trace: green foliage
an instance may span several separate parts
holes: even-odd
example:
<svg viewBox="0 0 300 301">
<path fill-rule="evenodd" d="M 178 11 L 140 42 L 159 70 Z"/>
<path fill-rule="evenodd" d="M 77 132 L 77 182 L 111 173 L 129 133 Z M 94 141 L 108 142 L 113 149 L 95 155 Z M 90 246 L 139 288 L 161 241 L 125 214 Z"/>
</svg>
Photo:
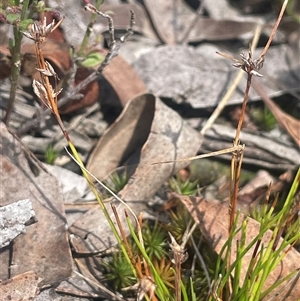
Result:
<svg viewBox="0 0 300 301">
<path fill-rule="evenodd" d="M 104 182 L 106 186 L 116 194 L 124 188 L 128 181 L 128 179 L 126 171 L 121 172 L 117 171 L 112 174 L 111 175 L 108 180 Z"/>
<path fill-rule="evenodd" d="M 175 192 L 179 194 L 188 195 L 196 195 L 197 191 L 198 182 L 197 180 L 193 182 L 191 182 L 188 178 L 185 182 L 181 180 L 179 175 L 175 175 L 177 176 L 170 178 L 169 183 L 171 189 Z"/>
<path fill-rule="evenodd" d="M 143 224 L 142 232 L 144 241 L 145 249 L 149 257 L 153 260 L 155 259 L 160 260 L 167 255 L 168 244 L 167 241 L 167 234 L 164 228 L 157 222 L 151 227 L 147 221 Z"/>
<path fill-rule="evenodd" d="M 13 14 L 11 13 L 6 15 L 6 19 L 8 23 L 12 24 L 19 20 L 19 14 Z"/>
<path fill-rule="evenodd" d="M 276 119 L 270 110 L 265 106 L 264 108 L 256 108 L 251 109 L 251 115 L 255 122 L 259 124 L 264 130 L 269 131 L 275 128 L 275 127 L 277 123 Z"/>
<path fill-rule="evenodd" d="M 105 280 L 111 284 L 115 291 L 121 291 L 121 289 L 130 286 L 134 285 L 136 283 L 136 279 L 133 273 L 131 266 L 126 259 L 121 251 L 118 252 L 114 253 L 113 253 L 112 257 L 103 263 L 105 269 L 104 274 Z"/>
<path fill-rule="evenodd" d="M 45 4 L 44 1 L 38 1 L 37 5 L 36 6 L 37 11 L 39 12 L 43 12 L 46 7 L 45 8 Z"/>
<path fill-rule="evenodd" d="M 101 53 L 97 52 L 90 52 L 82 62 L 80 62 L 80 65 L 85 67 L 90 68 L 94 67 L 102 63 L 104 57 Z"/>
<path fill-rule="evenodd" d="M 182 242 L 182 239 L 185 232 L 189 224 L 192 220 L 192 219 L 189 213 L 181 202 L 178 202 L 176 210 L 172 211 L 169 212 L 169 215 L 170 221 L 167 226 L 166 224 L 166 229 L 170 232 L 178 243 Z M 194 235 L 196 234 L 195 230 Z"/>
<path fill-rule="evenodd" d="M 231 301 L 256 301 L 261 300 L 281 283 L 280 279 L 272 285 L 272 287 L 265 291 L 263 287 L 267 278 L 274 269 L 281 261 L 285 255 L 285 249 L 295 242 L 300 239 L 299 223 L 294 223 L 289 232 L 289 235 L 282 239 L 281 243 L 278 243 L 277 238 L 285 227 L 288 215 L 293 204 L 292 198 L 288 197 L 284 205 L 276 214 L 273 206 L 263 205 L 260 212 L 260 228 L 258 233 L 249 244 L 246 244 L 248 218 L 246 218 L 240 227 L 236 226 L 239 217 L 237 213 L 232 233 L 220 253 L 219 256 L 215 273 L 214 281 L 217 282 L 220 274 L 223 276 L 219 283 L 219 287 L 215 287 L 215 295 L 208 300 L 216 300 L 216 297 L 223 299 L 228 282 L 231 281 L 232 289 Z M 246 254 L 252 247 L 256 247 L 256 254 L 251 257 L 250 262 L 247 262 L 247 275 L 242 284 L 240 283 L 242 268 L 244 262 L 244 258 Z M 232 253 L 234 238 L 238 234 L 242 235 L 237 244 L 236 260 L 229 262 L 229 254 Z M 269 241 L 263 244 L 261 240 L 265 233 L 269 230 L 273 225 L 273 234 Z M 293 272 L 284 279 L 285 281 L 294 275 Z M 298 174 L 295 179 L 297 183 L 300 173 L 300 168 Z M 234 270 L 234 278 L 231 277 Z M 224 261 L 221 260 L 224 256 Z"/>
<path fill-rule="evenodd" d="M 57 158 L 59 154 L 60 153 L 55 150 L 54 149 L 52 145 L 49 145 L 46 150 L 45 153 L 45 162 L 48 164 L 53 165 L 54 163 L 56 158 Z"/>
<path fill-rule="evenodd" d="M 287 6 L 286 10 L 287 14 L 291 16 L 293 19 L 295 21 L 300 24 L 300 4 L 299 0 L 290 0 Z"/>
</svg>

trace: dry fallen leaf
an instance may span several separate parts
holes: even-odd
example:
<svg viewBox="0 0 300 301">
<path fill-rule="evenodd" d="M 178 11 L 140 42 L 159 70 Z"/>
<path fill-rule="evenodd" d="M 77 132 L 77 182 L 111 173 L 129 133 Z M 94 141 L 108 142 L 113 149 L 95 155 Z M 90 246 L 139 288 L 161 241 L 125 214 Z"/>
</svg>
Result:
<svg viewBox="0 0 300 301">
<path fill-rule="evenodd" d="M 286 113 L 277 106 L 268 96 L 264 90 L 261 84 L 255 79 L 253 79 L 252 85 L 256 92 L 260 95 L 264 102 L 273 114 L 275 117 L 278 123 L 288 132 L 293 139 L 297 145 L 299 148 L 300 146 L 300 121 L 295 118 L 292 116 Z"/>
<path fill-rule="evenodd" d="M 148 97 L 142 96 L 134 99 L 125 106 L 123 111 L 114 123 L 101 138 L 95 147 L 87 163 L 87 169 L 98 178 L 102 180 L 114 169 L 124 162 L 136 149 L 141 149 L 147 138 L 149 133 L 155 109 L 155 102 L 153 97 Z"/>
<path fill-rule="evenodd" d="M 37 296 L 40 290 L 38 286 L 42 279 L 37 276 L 33 271 L 29 271 L 22 274 L 16 276 L 8 280 L 1 283 L 0 286 L 0 301 L 28 301 L 33 300 L 33 298 Z"/>
<path fill-rule="evenodd" d="M 199 197 L 186 196 L 176 195 L 184 204 L 196 222 L 199 222 L 200 229 L 205 238 L 210 242 L 216 252 L 220 253 L 221 249 L 226 241 L 228 236 L 228 223 L 229 219 L 228 214 L 228 207 L 219 203 L 209 202 Z M 270 275 L 267 280 L 264 287 L 267 288 L 274 284 L 279 279 L 284 277 L 293 271 L 300 270 L 300 255 L 295 248 L 291 248 L 286 254 L 280 265 L 278 265 Z M 271 296 L 275 296 L 274 301 L 279 301 L 283 300 L 288 301 L 293 301 L 298 300 L 300 293 L 300 280 L 299 278 L 289 283 L 284 283 L 280 285 L 268 295 L 264 300 L 268 300 Z M 249 217 L 247 228 L 246 245 L 250 243 L 258 233 L 260 224 L 256 221 L 250 218 Z M 246 254 L 243 259 L 240 282 L 242 283 L 251 259 L 254 247 L 253 246 Z M 266 245 L 272 236 L 272 231 L 268 230 L 262 239 L 262 243 Z M 232 257 L 236 252 L 236 243 L 232 242 Z M 239 220 L 238 227 L 240 226 L 244 218 L 242 213 Z M 290 295 L 287 297 L 282 298 L 291 288 Z M 237 235 L 234 240 L 238 240 L 241 235 Z M 276 297 L 277 293 L 281 294 Z"/>
<path fill-rule="evenodd" d="M 155 101 L 155 110 L 149 135 L 145 143 L 142 148 L 138 165 L 132 177 L 124 188 L 120 193 L 122 199 L 133 202 L 142 201 L 152 196 L 164 182 L 173 174 L 188 165 L 189 161 L 177 162 L 166 164 L 158 164 L 152 165 L 153 163 L 183 159 L 196 154 L 202 142 L 202 135 L 198 132 L 190 127 L 180 116 L 180 115 L 167 106 L 157 97 L 155 97 L 151 94 L 146 94 L 142 97 L 149 100 Z"/>
<path fill-rule="evenodd" d="M 116 56 L 111 62 L 103 71 L 103 75 L 113 88 L 118 96 L 120 101 L 123 106 L 129 101 L 139 95 L 148 91 L 144 83 L 140 78 L 132 66 L 125 60 L 120 56 Z"/>
<path fill-rule="evenodd" d="M 99 142 L 88 164 L 88 169 L 98 177 L 105 177 L 111 169 L 118 167 L 121 161 L 132 152 L 141 148 L 139 156 L 135 153 L 135 157 L 139 157 L 139 161 L 133 174 L 124 188 L 119 194 L 124 201 L 128 202 L 134 212 L 138 214 L 146 208 L 146 201 L 154 195 L 164 182 L 173 174 L 187 165 L 189 161 L 164 164 L 151 165 L 153 163 L 163 161 L 170 161 L 195 155 L 202 142 L 202 136 L 188 125 L 177 113 L 165 105 L 162 101 L 151 94 L 143 94 L 130 101 L 125 107 L 123 113 L 109 129 Z M 83 243 L 88 245 L 90 250 L 103 250 L 116 243 L 109 226 L 100 209 L 96 207 L 86 212 L 82 217 L 71 226 L 70 231 L 83 239 Z M 125 231 L 129 231 L 126 225 L 124 211 L 124 205 L 115 202 L 119 216 L 123 223 Z M 112 210 L 108 204 L 109 215 L 113 216 Z M 111 162 L 105 162 L 111 158 Z"/>
<path fill-rule="evenodd" d="M 183 40 L 190 42 L 199 42 L 205 40 L 218 40 L 235 39 L 240 38 L 242 34 L 251 33 L 254 29 L 256 25 L 255 22 L 243 22 L 227 20 L 217 20 L 201 17 L 182 0 L 176 2 L 172 1 L 148 0 L 144 0 L 145 6 L 149 14 L 154 27 L 159 37 L 164 43 L 173 45 L 178 44 Z"/>
</svg>

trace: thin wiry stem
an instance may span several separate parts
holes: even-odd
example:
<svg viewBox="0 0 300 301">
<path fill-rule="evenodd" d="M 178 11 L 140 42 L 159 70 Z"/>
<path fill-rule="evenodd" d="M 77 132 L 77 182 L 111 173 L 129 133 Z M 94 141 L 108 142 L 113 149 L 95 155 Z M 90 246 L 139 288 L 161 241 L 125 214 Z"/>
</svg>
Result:
<svg viewBox="0 0 300 301">
<path fill-rule="evenodd" d="M 271 34 L 268 41 L 263 50 L 261 54 L 259 59 L 261 60 L 264 59 L 266 53 L 269 48 L 277 30 L 282 18 L 289 0 L 285 0 L 283 4 L 282 5 L 281 10 L 274 26 Z"/>
<path fill-rule="evenodd" d="M 23 35 L 18 25 L 14 25 L 13 31 L 14 35 L 14 44 L 11 50 L 12 56 L 11 80 L 10 95 L 6 112 L 3 121 L 6 124 L 8 124 L 13 108 L 15 100 L 18 83 L 20 71 L 21 69 L 21 43 Z M 26 18 L 26 14 L 29 6 L 29 0 L 24 0 L 22 7 L 21 15 L 20 19 L 23 20 Z"/>
</svg>

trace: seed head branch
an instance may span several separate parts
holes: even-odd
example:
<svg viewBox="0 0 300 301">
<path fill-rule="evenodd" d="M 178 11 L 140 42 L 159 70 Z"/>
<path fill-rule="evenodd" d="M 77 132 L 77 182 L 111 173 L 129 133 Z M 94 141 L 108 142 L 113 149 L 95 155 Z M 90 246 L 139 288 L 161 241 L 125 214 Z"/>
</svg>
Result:
<svg viewBox="0 0 300 301">
<path fill-rule="evenodd" d="M 237 59 L 233 57 L 230 55 L 220 52 L 215 52 L 218 54 L 234 62 L 233 65 L 234 67 L 242 69 L 244 71 L 249 74 L 259 76 L 257 77 L 262 77 L 262 75 L 258 72 L 263 66 L 264 60 L 264 56 L 256 60 L 253 60 L 251 51 L 249 48 L 248 57 L 247 57 L 242 53 L 240 54 L 241 58 L 242 59 Z"/>
<path fill-rule="evenodd" d="M 55 117 L 67 139 L 69 141 L 68 135 L 64 127 L 61 119 L 59 113 L 57 103 L 57 98 L 61 90 L 56 91 L 57 84 L 56 82 L 58 78 L 56 73 L 54 69 L 49 62 L 45 61 L 42 49 L 42 45 L 46 40 L 47 36 L 51 33 L 60 25 L 63 20 L 63 18 L 57 22 L 54 20 L 48 24 L 47 23 L 46 16 L 42 22 L 38 21 L 34 22 L 31 26 L 28 31 L 22 32 L 27 38 L 32 39 L 35 43 L 35 51 L 37 62 L 38 67 L 36 68 L 40 73 L 40 80 L 33 80 L 33 90 L 40 100 L 48 108 L 49 108 Z M 54 88 L 50 82 L 49 77 L 54 77 L 55 81 Z"/>
<path fill-rule="evenodd" d="M 118 55 L 121 45 L 122 44 L 127 40 L 129 36 L 133 34 L 133 29 L 135 25 L 135 16 L 134 11 L 130 10 L 131 15 L 130 20 L 130 24 L 129 28 L 126 32 L 126 34 L 119 39 L 119 43 L 118 44 L 115 38 L 115 36 L 114 25 L 112 17 L 96 9 L 93 5 L 89 4 L 85 5 L 85 10 L 95 13 L 102 17 L 107 18 L 108 22 L 108 28 L 110 37 L 109 48 L 108 52 L 105 58 L 101 64 L 97 71 L 97 75 L 98 74 L 102 73 L 105 67 L 110 63 L 112 59 Z"/>
</svg>

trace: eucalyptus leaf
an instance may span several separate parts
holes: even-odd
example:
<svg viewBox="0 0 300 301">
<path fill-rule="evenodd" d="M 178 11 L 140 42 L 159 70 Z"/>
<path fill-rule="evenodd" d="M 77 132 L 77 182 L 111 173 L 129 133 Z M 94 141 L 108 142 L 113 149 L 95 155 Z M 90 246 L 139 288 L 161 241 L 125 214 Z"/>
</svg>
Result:
<svg viewBox="0 0 300 301">
<path fill-rule="evenodd" d="M 89 54 L 88 55 L 85 60 L 80 64 L 85 67 L 90 68 L 94 67 L 98 65 L 103 61 L 104 57 L 101 53 L 97 52 L 93 52 Z"/>
</svg>

